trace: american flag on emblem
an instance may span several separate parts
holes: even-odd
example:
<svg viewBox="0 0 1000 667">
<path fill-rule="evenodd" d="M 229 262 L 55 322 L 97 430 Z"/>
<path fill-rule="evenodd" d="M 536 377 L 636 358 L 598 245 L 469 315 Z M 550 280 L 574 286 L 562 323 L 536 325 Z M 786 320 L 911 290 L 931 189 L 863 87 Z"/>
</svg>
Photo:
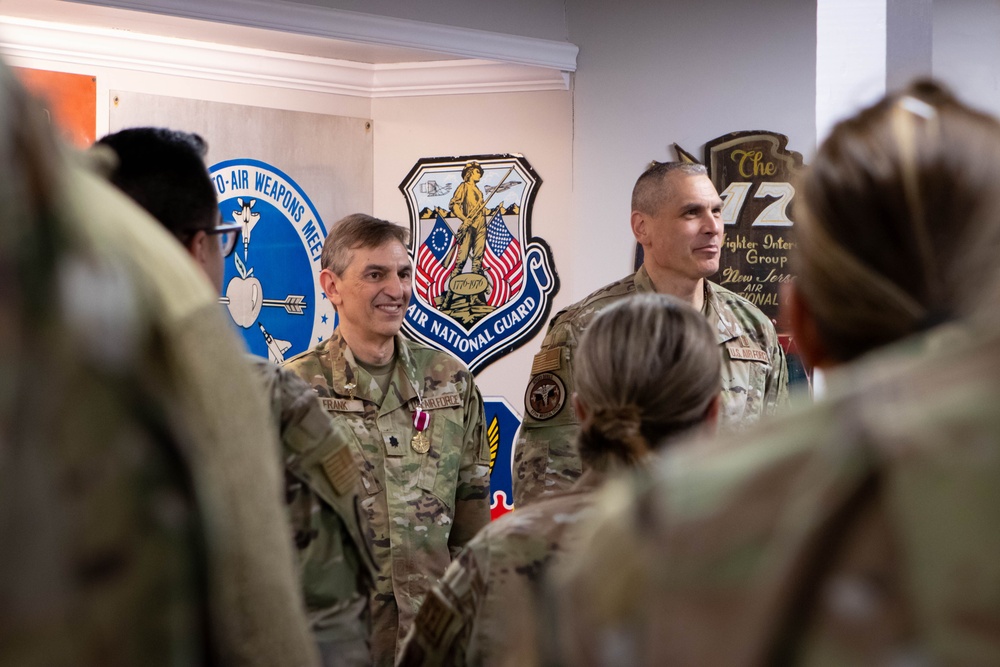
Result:
<svg viewBox="0 0 1000 667">
<path fill-rule="evenodd" d="M 449 266 L 444 266 L 443 262 L 454 242 L 454 236 L 449 228 L 442 218 L 438 215 L 432 231 L 425 242 L 419 247 L 417 256 L 416 285 L 418 293 L 430 304 L 436 307 L 434 299 L 447 290 L 448 277 L 453 269 L 457 252 L 453 256 Z"/>
<path fill-rule="evenodd" d="M 509 232 L 499 210 L 490 221 L 487 227 L 487 240 L 484 261 L 484 266 L 493 284 L 493 288 L 487 300 L 488 305 L 497 307 L 507 302 L 511 296 L 519 291 L 523 282 L 523 265 L 521 248 L 518 242 Z"/>
</svg>

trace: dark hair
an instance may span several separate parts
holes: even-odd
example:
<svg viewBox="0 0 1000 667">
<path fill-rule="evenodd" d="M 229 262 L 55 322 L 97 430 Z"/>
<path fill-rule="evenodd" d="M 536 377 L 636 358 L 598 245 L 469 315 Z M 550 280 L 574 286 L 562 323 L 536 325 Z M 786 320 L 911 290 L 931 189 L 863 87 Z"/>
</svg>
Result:
<svg viewBox="0 0 1000 667">
<path fill-rule="evenodd" d="M 639 177 L 634 185 L 631 202 L 631 210 L 638 211 L 651 215 L 655 215 L 664 201 L 669 197 L 669 190 L 664 182 L 668 175 L 677 172 L 688 176 L 707 175 L 707 170 L 705 166 L 697 163 L 679 162 L 661 162 L 653 161 Z"/>
<path fill-rule="evenodd" d="M 218 208 L 215 190 L 204 163 L 207 146 L 204 140 L 196 134 L 155 127 L 129 128 L 102 138 L 96 143 L 112 148 L 117 155 L 118 164 L 110 176 L 111 182 L 127 194 L 161 223 L 182 242 L 187 244 L 196 231 L 214 228 L 218 219 Z"/>
<path fill-rule="evenodd" d="M 373 248 L 378 247 L 391 240 L 397 240 L 406 247 L 409 234 L 407 230 L 400 226 L 385 220 L 361 213 L 356 213 L 347 216 L 333 224 L 324 243 L 321 259 L 321 268 L 330 270 L 337 275 L 342 275 L 351 261 L 350 251 L 360 248 Z"/>
<path fill-rule="evenodd" d="M 582 460 L 592 467 L 600 467 L 604 461 L 615 460 L 631 465 L 662 444 L 703 424 L 712 400 L 721 390 L 721 357 L 718 346 L 704 316 L 679 300 L 663 294 L 640 294 L 622 300 L 601 311 L 587 327 L 576 355 L 575 381 L 577 394 L 587 407 L 589 414 L 581 429 L 578 442 Z"/>
<path fill-rule="evenodd" d="M 1000 198 L 995 194 L 1000 177 L 1000 125 L 995 119 L 966 106 L 940 85 L 920 80 L 835 126 L 798 183 L 795 269 L 798 289 L 808 304 L 828 353 L 841 363 L 958 314 L 970 306 L 977 285 L 992 271 L 1000 218 Z"/>
</svg>

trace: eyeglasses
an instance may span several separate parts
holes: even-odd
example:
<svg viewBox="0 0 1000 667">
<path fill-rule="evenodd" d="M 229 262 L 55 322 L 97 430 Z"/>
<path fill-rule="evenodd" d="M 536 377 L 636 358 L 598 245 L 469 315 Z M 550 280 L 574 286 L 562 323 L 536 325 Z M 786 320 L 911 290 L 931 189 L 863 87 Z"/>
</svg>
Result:
<svg viewBox="0 0 1000 667">
<path fill-rule="evenodd" d="M 228 257 L 233 251 L 242 230 L 243 225 L 238 223 L 231 224 L 221 224 L 211 229 L 204 230 L 206 234 L 218 236 L 221 252 L 223 257 Z"/>
</svg>

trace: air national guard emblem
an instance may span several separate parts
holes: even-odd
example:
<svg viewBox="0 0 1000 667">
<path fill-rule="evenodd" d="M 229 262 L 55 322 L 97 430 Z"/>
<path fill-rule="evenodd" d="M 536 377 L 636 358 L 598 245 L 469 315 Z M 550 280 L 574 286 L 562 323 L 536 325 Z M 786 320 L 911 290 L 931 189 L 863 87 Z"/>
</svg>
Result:
<svg viewBox="0 0 1000 667">
<path fill-rule="evenodd" d="M 307 196 L 289 176 L 272 166 L 256 160 L 237 159 L 216 163 L 209 170 L 216 189 L 223 223 L 238 223 L 243 226 L 234 252 L 226 258 L 222 302 L 241 331 L 250 351 L 278 363 L 321 342 L 335 327 L 335 311 L 323 294 L 318 281 L 321 252 L 326 233 L 323 222 Z"/>
<path fill-rule="evenodd" d="M 420 159 L 400 186 L 410 211 L 411 249 L 415 270 L 413 297 L 402 327 L 412 337 L 462 358 L 474 373 L 497 358 L 526 343 L 545 322 L 558 284 L 549 248 L 542 240 L 530 236 L 530 213 L 541 180 L 523 157 L 512 155 L 487 155 L 452 158 Z"/>
</svg>

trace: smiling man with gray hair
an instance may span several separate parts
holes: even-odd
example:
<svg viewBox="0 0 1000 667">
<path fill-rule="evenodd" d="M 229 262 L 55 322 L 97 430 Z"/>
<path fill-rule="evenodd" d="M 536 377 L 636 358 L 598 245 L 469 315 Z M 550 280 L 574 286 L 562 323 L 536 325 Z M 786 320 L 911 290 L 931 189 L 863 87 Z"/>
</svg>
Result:
<svg viewBox="0 0 1000 667">
<path fill-rule="evenodd" d="M 422 601 L 461 548 L 489 521 L 489 447 L 484 435 L 484 410 L 481 395 L 468 368 L 453 356 L 403 338 L 400 331 L 412 290 L 412 266 L 406 249 L 407 231 L 393 223 L 356 213 L 334 223 L 324 244 L 320 281 L 325 294 L 337 309 L 338 325 L 329 339 L 285 363 L 313 387 L 334 420 L 350 427 L 361 442 L 362 510 L 368 520 L 374 557 L 378 572 L 370 604 L 373 626 L 372 648 L 375 665 L 390 665 Z"/>
</svg>

